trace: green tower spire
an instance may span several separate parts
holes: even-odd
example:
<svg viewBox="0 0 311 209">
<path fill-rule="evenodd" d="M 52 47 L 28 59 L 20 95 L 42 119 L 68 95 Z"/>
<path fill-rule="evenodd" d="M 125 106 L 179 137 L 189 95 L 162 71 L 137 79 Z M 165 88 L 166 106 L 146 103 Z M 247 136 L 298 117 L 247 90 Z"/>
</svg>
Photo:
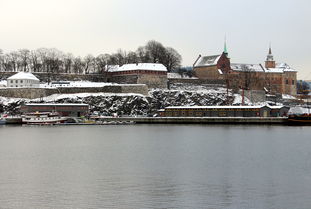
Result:
<svg viewBox="0 0 311 209">
<path fill-rule="evenodd" d="M 225 35 L 224 45 L 224 49 L 223 53 L 226 54 L 227 58 L 228 56 L 228 52 L 226 42 L 226 37 Z"/>
</svg>

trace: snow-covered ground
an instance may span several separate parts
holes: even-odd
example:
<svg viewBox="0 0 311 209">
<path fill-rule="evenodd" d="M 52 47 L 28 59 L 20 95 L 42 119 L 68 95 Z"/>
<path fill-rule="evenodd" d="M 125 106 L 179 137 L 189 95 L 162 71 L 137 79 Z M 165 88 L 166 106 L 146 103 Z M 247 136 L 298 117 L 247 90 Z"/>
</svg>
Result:
<svg viewBox="0 0 311 209">
<path fill-rule="evenodd" d="M 40 84 L 40 88 L 48 88 L 65 87 L 71 88 L 74 87 L 101 87 L 115 85 L 119 85 L 121 84 L 111 83 L 103 82 L 99 82 L 81 81 L 63 81 L 65 82 L 53 83 L 46 83 Z M 126 84 L 129 85 L 139 85 L 137 84 Z"/>
<path fill-rule="evenodd" d="M 0 87 L 6 87 L 7 85 L 7 81 L 5 80 L 0 80 Z"/>
<path fill-rule="evenodd" d="M 178 73 L 167 73 L 167 77 L 170 78 L 175 79 L 173 78 L 178 79 L 199 79 L 197 77 L 193 77 L 195 76 L 189 77 L 188 75 L 184 74 L 182 75 Z"/>
<path fill-rule="evenodd" d="M 122 97 L 135 96 L 139 96 L 144 97 L 144 95 L 132 93 L 76 93 L 74 94 L 55 94 L 45 97 L 30 100 L 28 101 L 34 102 L 38 102 L 42 101 L 47 102 L 52 102 L 65 99 L 72 99 L 72 100 L 85 98 L 88 97 L 107 97 L 118 96 Z M 0 99 L 1 101 L 1 97 Z"/>
</svg>

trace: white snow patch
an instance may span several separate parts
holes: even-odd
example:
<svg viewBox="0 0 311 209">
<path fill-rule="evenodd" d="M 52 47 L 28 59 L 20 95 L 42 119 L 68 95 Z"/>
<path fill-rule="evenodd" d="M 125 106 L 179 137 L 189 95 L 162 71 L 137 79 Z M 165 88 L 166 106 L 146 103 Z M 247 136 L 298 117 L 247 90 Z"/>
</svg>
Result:
<svg viewBox="0 0 311 209">
<path fill-rule="evenodd" d="M 311 109 L 309 108 L 302 107 L 298 106 L 294 107 L 291 107 L 289 111 L 288 112 L 289 115 L 294 115 L 292 114 L 298 115 L 305 114 L 309 114 L 311 113 Z"/>
<path fill-rule="evenodd" d="M 92 96 L 96 97 L 97 96 L 102 96 L 106 97 L 113 96 L 122 96 L 120 97 L 127 96 L 138 96 L 145 97 L 145 96 L 141 94 L 129 93 L 78 93 L 74 94 L 55 94 L 45 97 L 34 99 L 30 100 L 33 101 L 40 101 L 49 102 L 56 101 L 62 99 L 72 99 L 83 98 Z"/>
</svg>

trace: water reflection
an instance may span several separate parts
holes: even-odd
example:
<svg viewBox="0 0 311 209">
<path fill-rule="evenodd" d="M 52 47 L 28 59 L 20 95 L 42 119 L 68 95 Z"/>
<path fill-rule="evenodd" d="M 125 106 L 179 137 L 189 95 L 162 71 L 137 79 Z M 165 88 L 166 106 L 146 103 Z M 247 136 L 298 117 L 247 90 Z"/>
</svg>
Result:
<svg viewBox="0 0 311 209">
<path fill-rule="evenodd" d="M 256 126 L 204 126 L 198 125 L 184 126 L 141 125 L 137 126 L 39 127 L 1 127 L 0 135 L 0 208 L 259 208 L 310 208 L 311 179 L 310 175 L 311 169 L 311 142 L 309 138 L 311 131 L 310 127 Z"/>
</svg>

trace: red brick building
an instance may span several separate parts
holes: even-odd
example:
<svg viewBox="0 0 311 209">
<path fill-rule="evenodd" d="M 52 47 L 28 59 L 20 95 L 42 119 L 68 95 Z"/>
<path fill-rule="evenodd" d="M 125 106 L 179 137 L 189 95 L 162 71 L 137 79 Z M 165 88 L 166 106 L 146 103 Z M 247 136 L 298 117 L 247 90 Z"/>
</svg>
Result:
<svg viewBox="0 0 311 209">
<path fill-rule="evenodd" d="M 265 91 L 273 94 L 278 93 L 293 95 L 297 95 L 297 90 L 296 86 L 297 82 L 297 71 L 293 69 L 285 63 L 276 63 L 273 58 L 271 47 L 269 50 L 264 66 L 260 64 L 252 64 L 230 63 L 230 59 L 228 58 L 228 54 L 225 49 L 223 54 L 214 56 L 210 56 L 200 57 L 194 65 L 194 72 L 199 79 L 210 80 L 222 80 L 227 82 L 230 88 L 235 88 L 233 89 L 242 88 L 252 90 L 265 90 Z"/>
</svg>

